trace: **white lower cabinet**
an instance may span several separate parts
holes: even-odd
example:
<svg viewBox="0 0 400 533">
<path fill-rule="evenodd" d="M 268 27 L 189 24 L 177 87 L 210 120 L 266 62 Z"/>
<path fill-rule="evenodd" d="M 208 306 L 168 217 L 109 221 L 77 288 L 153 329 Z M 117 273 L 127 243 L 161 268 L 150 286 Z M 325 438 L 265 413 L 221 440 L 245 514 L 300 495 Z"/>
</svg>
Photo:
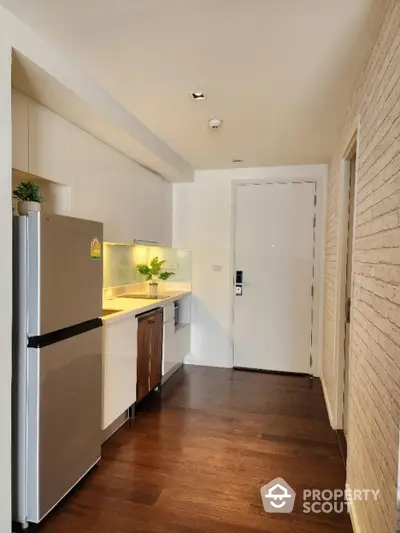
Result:
<svg viewBox="0 0 400 533">
<path fill-rule="evenodd" d="M 169 372 L 176 364 L 175 357 L 175 351 L 176 353 L 175 344 L 175 327 L 174 320 L 170 321 L 164 323 L 163 350 L 163 357 L 162 374 L 163 376 Z"/>
<path fill-rule="evenodd" d="M 175 363 L 183 363 L 185 358 L 189 355 L 190 351 L 190 343 L 191 333 L 190 324 L 181 325 L 176 328 L 175 333 L 175 337 L 174 341 L 175 345 L 175 352 L 174 356 L 175 358 Z"/>
<path fill-rule="evenodd" d="M 174 303 L 164 306 L 164 324 L 163 347 L 163 358 L 162 375 L 165 376 L 172 369 L 184 361 L 185 357 L 190 353 L 190 323 L 180 323 L 175 325 Z M 180 311 L 180 316 L 185 320 L 191 320 L 186 310 L 190 308 L 190 300 L 186 298 L 179 301 Z"/>
<path fill-rule="evenodd" d="M 105 429 L 133 404 L 136 400 L 137 366 L 137 320 L 135 316 L 122 317 L 117 320 L 105 320 L 103 324 L 103 383 L 102 428 Z"/>
<path fill-rule="evenodd" d="M 127 315 L 103 320 L 103 387 L 102 410 L 102 430 L 106 429 L 136 401 L 137 387 L 138 325 L 137 316 Z M 190 323 L 175 326 L 174 315 L 174 303 L 168 303 L 164 308 L 162 376 L 173 375 L 170 371 L 178 366 L 190 352 Z M 186 298 L 180 301 L 182 318 L 189 321 L 185 308 L 190 308 L 190 300 Z"/>
</svg>

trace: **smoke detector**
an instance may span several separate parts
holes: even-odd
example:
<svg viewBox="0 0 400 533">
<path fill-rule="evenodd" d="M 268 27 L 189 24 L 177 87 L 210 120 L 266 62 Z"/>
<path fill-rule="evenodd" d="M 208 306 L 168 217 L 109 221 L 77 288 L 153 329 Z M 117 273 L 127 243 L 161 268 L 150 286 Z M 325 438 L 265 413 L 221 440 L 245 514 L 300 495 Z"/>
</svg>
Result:
<svg viewBox="0 0 400 533">
<path fill-rule="evenodd" d="M 215 118 L 211 118 L 208 122 L 208 124 L 211 130 L 217 130 L 221 127 L 223 122 L 221 119 Z"/>
</svg>

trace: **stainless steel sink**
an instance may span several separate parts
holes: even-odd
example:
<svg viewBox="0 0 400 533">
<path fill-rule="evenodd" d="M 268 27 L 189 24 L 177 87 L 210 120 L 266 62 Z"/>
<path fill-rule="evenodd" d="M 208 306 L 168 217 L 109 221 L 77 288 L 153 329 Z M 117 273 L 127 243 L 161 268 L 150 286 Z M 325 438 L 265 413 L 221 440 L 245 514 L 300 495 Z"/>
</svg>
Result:
<svg viewBox="0 0 400 533">
<path fill-rule="evenodd" d="M 117 309 L 119 310 L 103 309 L 102 312 L 102 316 L 105 316 L 112 315 L 112 314 L 120 312 L 121 310 Z"/>
<path fill-rule="evenodd" d="M 126 294 L 122 296 L 123 298 L 136 299 L 156 300 L 162 300 L 166 298 L 168 297 L 166 296 L 160 296 L 162 295 L 153 296 L 146 294 L 141 294 L 143 295 L 137 294 Z"/>
</svg>

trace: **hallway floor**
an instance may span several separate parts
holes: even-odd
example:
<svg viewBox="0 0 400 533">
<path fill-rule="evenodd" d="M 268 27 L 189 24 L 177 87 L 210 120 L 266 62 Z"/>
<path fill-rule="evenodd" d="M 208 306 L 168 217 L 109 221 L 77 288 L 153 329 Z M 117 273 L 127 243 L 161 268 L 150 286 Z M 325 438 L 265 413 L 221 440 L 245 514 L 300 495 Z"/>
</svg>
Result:
<svg viewBox="0 0 400 533">
<path fill-rule="evenodd" d="M 177 372 L 163 388 L 160 394 L 155 394 L 133 421 L 127 423 L 104 445 L 102 461 L 68 498 L 50 515 L 38 529 L 41 533 L 70 533 L 74 531 L 100 533 L 257 533 L 350 533 L 352 529 L 347 514 L 303 514 L 301 492 L 305 489 L 344 488 L 345 473 L 335 434 L 330 428 L 320 382 L 306 377 L 281 376 L 213 368 L 187 366 Z M 295 511 L 290 515 L 264 513 L 259 489 L 277 477 L 283 477 L 297 492 Z"/>
</svg>

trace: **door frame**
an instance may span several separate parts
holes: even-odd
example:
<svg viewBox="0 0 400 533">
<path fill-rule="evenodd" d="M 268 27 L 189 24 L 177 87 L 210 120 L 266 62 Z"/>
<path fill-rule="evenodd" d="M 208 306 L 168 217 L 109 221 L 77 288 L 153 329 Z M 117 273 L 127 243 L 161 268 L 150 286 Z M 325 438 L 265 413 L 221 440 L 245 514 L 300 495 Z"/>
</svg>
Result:
<svg viewBox="0 0 400 533">
<path fill-rule="evenodd" d="M 288 183 L 301 183 L 306 182 L 315 184 L 317 203 L 315 209 L 316 218 L 315 237 L 315 257 L 313 315 L 313 342 L 311 351 L 312 359 L 311 375 L 317 377 L 321 375 L 322 352 L 323 346 L 323 324 L 324 290 L 325 248 L 325 240 L 327 188 L 328 167 L 319 166 L 317 173 L 309 172 L 305 169 L 303 174 L 291 176 L 287 167 L 272 169 L 277 177 L 233 179 L 231 183 L 231 256 L 230 261 L 231 315 L 232 367 L 234 362 L 234 309 L 235 297 L 234 293 L 235 283 L 235 265 L 236 209 L 237 189 L 239 185 L 253 185 Z"/>
<path fill-rule="evenodd" d="M 336 320 L 335 329 L 336 384 L 335 404 L 331 422 L 334 430 L 343 430 L 344 399 L 345 330 L 346 298 L 348 239 L 350 178 L 350 162 L 356 152 L 356 161 L 354 191 L 353 228 L 353 244 L 351 286 L 352 301 L 354 301 L 354 289 L 353 272 L 355 243 L 356 237 L 355 233 L 357 214 L 358 177 L 359 153 L 359 139 L 360 127 L 358 119 L 351 136 L 342 155 L 340 163 L 340 180 L 337 237 L 337 297 L 335 313 Z M 349 346 L 351 347 L 352 330 L 350 326 L 349 331 Z M 350 323 L 352 322 L 353 306 L 350 307 Z"/>
</svg>

